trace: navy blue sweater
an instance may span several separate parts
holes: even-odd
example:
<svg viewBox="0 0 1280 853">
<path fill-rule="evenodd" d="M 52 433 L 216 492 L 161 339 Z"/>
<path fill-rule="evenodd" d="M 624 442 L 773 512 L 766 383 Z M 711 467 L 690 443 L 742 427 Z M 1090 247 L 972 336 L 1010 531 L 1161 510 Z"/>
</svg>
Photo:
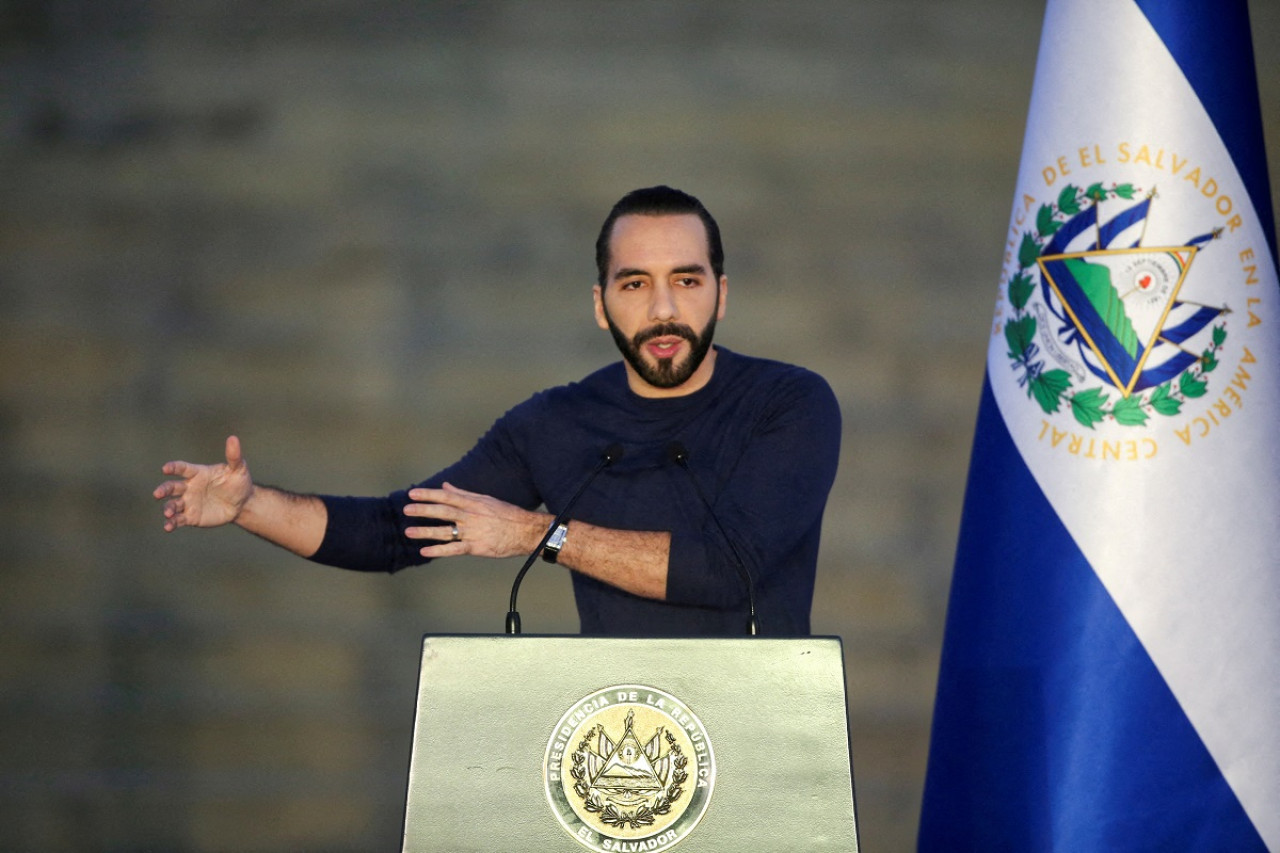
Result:
<svg viewBox="0 0 1280 853">
<path fill-rule="evenodd" d="M 841 429 L 839 408 L 824 379 L 806 369 L 719 349 L 710 383 L 690 396 L 645 399 L 630 391 L 622 362 L 613 363 L 578 382 L 540 392 L 503 415 L 463 459 L 420 484 L 436 488 L 444 481 L 527 508 L 559 513 L 610 444 L 621 444 L 625 456 L 599 474 L 579 500 L 570 517 L 605 528 L 671 532 L 666 601 L 641 598 L 576 572 L 571 574 L 583 634 L 633 636 L 741 635 L 745 626 L 746 594 L 732 554 L 689 478 L 695 477 L 754 580 L 761 634 L 808 635 L 822 516 L 837 467 Z M 417 553 L 421 543 L 405 538 L 407 489 L 379 498 L 323 497 L 330 517 L 325 537 L 313 560 L 350 569 L 391 572 L 426 561 Z M 671 462 L 668 447 L 677 440 L 688 450 L 688 472 Z"/>
</svg>

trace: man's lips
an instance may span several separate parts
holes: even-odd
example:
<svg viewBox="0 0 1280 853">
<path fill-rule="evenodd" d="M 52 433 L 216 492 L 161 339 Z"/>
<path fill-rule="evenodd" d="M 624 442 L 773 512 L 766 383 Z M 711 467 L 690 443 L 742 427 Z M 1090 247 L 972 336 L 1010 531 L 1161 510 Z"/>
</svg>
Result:
<svg viewBox="0 0 1280 853">
<path fill-rule="evenodd" d="M 674 357 L 679 351 L 681 345 L 685 343 L 685 338 L 678 336 L 666 336 L 648 340 L 643 346 L 655 359 L 668 359 Z"/>
</svg>

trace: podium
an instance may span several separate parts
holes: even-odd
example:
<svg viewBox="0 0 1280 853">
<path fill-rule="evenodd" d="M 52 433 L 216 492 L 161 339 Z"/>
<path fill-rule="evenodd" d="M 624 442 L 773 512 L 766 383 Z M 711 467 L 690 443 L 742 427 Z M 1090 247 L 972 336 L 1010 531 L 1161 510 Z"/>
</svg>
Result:
<svg viewBox="0 0 1280 853">
<path fill-rule="evenodd" d="M 842 651 L 839 638 L 636 639 L 519 635 L 452 635 L 424 637 L 404 824 L 404 850 L 456 853 L 511 851 L 660 853 L 677 845 L 680 853 L 715 851 L 858 851 Z"/>
</svg>

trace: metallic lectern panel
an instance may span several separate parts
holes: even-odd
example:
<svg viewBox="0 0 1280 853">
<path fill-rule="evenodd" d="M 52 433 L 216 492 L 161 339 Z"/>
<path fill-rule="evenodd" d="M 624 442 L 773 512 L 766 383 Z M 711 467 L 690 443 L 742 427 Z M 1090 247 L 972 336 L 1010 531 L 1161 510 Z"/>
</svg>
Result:
<svg viewBox="0 0 1280 853">
<path fill-rule="evenodd" d="M 839 638 L 757 639 L 622 639 L 496 635 L 425 637 L 405 817 L 405 851 L 603 851 L 704 853 L 708 851 L 857 851 L 842 652 Z"/>
</svg>

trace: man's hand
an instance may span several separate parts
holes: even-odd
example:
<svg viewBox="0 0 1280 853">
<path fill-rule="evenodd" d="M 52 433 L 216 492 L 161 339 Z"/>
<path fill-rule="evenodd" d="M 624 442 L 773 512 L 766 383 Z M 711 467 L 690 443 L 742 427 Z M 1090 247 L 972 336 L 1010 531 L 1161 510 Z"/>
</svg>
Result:
<svg viewBox="0 0 1280 853">
<path fill-rule="evenodd" d="M 439 489 L 416 488 L 407 493 L 413 502 L 404 507 L 405 516 L 441 522 L 428 526 L 406 528 L 407 538 L 432 542 L 419 550 L 422 556 L 432 558 L 468 554 L 487 557 L 523 556 L 529 554 L 542 539 L 554 517 L 544 513 L 531 512 L 492 497 L 467 491 L 446 483 Z M 671 533 L 604 529 L 575 520 L 558 564 L 640 596 L 661 600 L 665 598 Z"/>
<path fill-rule="evenodd" d="M 507 557 L 527 554 L 537 545 L 552 520 L 552 516 L 529 511 L 489 496 L 463 490 L 446 483 L 439 489 L 416 488 L 408 492 L 412 502 L 403 509 L 408 517 L 441 520 L 444 526 L 408 527 L 405 534 L 411 539 L 435 541 L 421 549 L 422 556 L 432 558 L 468 554 L 487 557 Z M 457 526 L 458 538 L 454 540 L 452 524 Z"/>
<path fill-rule="evenodd" d="M 163 474 L 182 478 L 164 482 L 153 491 L 153 498 L 165 501 L 163 508 L 165 532 L 170 532 L 180 527 L 214 527 L 234 522 L 255 490 L 237 436 L 229 436 L 226 440 L 225 450 L 226 462 L 210 465 L 195 464 L 182 461 L 170 461 L 162 467 Z"/>
</svg>

